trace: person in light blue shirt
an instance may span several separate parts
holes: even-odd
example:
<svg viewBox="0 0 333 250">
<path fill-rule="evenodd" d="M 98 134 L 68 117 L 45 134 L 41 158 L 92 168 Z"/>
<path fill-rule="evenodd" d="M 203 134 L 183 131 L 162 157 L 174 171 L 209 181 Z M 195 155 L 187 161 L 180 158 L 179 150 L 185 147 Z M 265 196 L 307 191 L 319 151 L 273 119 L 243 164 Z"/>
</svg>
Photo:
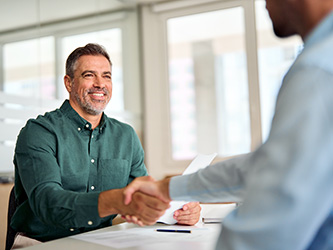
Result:
<svg viewBox="0 0 333 250">
<path fill-rule="evenodd" d="M 137 189 L 165 200 L 190 200 L 210 202 L 225 201 L 241 201 L 242 205 L 237 208 L 224 219 L 221 232 L 215 249 L 268 249 L 272 250 L 301 249 L 333 249 L 333 0 L 266 0 L 266 5 L 273 23 L 275 34 L 281 38 L 297 34 L 301 36 L 304 42 L 304 49 L 285 76 L 277 99 L 276 108 L 269 136 L 266 142 L 254 151 L 246 155 L 210 166 L 191 175 L 174 177 L 153 183 L 149 178 L 137 178 L 125 191 L 125 204 L 131 199 L 131 193 Z"/>
</svg>

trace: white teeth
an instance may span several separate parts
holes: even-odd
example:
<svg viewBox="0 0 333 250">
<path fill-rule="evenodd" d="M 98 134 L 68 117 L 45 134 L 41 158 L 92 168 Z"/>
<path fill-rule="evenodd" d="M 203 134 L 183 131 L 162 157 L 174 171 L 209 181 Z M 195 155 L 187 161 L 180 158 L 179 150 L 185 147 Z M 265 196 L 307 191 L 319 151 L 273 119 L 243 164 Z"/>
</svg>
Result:
<svg viewBox="0 0 333 250">
<path fill-rule="evenodd" d="M 104 94 L 100 93 L 93 93 L 93 95 L 101 97 L 102 96 L 104 96 Z"/>
</svg>

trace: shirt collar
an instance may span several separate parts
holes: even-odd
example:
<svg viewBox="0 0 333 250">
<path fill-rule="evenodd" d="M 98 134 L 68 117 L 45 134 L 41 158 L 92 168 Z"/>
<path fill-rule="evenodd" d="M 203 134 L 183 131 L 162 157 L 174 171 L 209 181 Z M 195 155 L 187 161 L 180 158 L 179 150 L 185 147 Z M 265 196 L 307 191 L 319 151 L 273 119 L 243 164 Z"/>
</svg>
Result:
<svg viewBox="0 0 333 250">
<path fill-rule="evenodd" d="M 76 127 L 77 127 L 78 131 L 82 131 L 85 129 L 89 129 L 90 131 L 92 126 L 91 123 L 87 121 L 78 114 L 72 107 L 69 102 L 69 100 L 65 100 L 60 108 L 60 109 L 64 115 L 65 115 L 71 120 L 72 120 Z M 102 132 L 107 123 L 106 122 L 107 116 L 106 116 L 103 111 L 102 117 L 100 123 L 100 124 L 95 128 L 99 130 L 99 132 Z"/>
<path fill-rule="evenodd" d="M 104 128 L 105 128 L 107 123 L 106 124 L 107 116 L 103 111 L 102 117 L 100 123 L 97 128 L 99 128 L 99 131 L 102 132 Z"/>
</svg>

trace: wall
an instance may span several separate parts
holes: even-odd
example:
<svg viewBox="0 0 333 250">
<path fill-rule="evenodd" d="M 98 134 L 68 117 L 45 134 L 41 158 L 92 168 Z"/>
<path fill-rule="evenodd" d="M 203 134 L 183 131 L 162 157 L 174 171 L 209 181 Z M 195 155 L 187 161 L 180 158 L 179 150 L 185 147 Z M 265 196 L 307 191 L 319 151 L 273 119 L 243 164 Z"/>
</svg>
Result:
<svg viewBox="0 0 333 250">
<path fill-rule="evenodd" d="M 37 27 L 42 23 L 58 22 L 65 19 L 74 19 L 81 16 L 92 15 L 123 8 L 127 6 L 119 1 L 111 0 L 73 0 L 69 1 L 65 0 L 59 0 L 55 1 L 49 0 L 37 1 L 39 0 L 20 1 L 16 0 L 8 1 L 0 0 L 1 2 L 0 15 L 2 19 L 7 21 L 5 22 L 0 22 L 0 33 L 5 32 L 18 30 L 29 27 Z"/>
</svg>

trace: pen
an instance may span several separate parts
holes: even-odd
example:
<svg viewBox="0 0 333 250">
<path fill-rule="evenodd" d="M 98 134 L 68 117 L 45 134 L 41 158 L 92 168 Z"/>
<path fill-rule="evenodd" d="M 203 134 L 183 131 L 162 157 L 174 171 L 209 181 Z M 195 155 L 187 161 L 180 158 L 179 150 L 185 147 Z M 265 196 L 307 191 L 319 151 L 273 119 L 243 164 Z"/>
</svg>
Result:
<svg viewBox="0 0 333 250">
<path fill-rule="evenodd" d="M 181 233 L 191 233 L 191 230 L 183 230 L 169 229 L 156 229 L 157 232 L 166 232 Z"/>
</svg>

